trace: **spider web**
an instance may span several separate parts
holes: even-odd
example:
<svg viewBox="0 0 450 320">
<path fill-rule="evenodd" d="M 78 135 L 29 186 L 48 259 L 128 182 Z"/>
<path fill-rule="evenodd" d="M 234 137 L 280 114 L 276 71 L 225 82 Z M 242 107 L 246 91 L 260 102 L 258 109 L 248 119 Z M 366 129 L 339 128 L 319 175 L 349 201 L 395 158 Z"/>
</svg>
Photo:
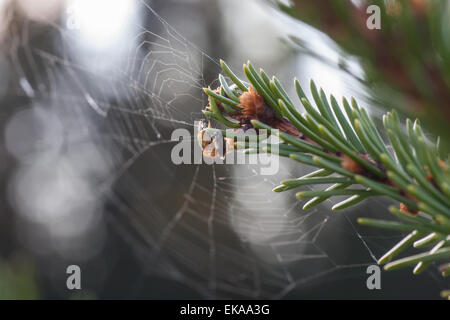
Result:
<svg viewBox="0 0 450 320">
<path fill-rule="evenodd" d="M 37 41 L 27 41 L 31 25 L 25 24 L 17 50 L 13 56 L 14 70 L 21 88 L 16 94 L 25 96 L 59 123 L 64 139 L 58 141 L 58 152 L 85 142 L 99 153 L 102 170 L 92 170 L 94 176 L 85 177 L 91 186 L 91 197 L 104 201 L 104 216 L 131 245 L 143 268 L 143 274 L 154 274 L 180 282 L 207 298 L 274 298 L 309 297 L 307 291 L 320 287 L 332 289 L 336 298 L 347 283 L 356 292 L 366 292 L 366 268 L 401 238 L 401 234 L 362 228 L 355 223 L 356 214 L 364 209 L 364 216 L 383 217 L 386 211 L 386 200 L 371 199 L 362 206 L 337 214 L 330 211 L 331 201 L 307 211 L 302 211 L 303 201 L 296 200 L 293 193 L 275 193 L 271 191 L 281 180 L 298 177 L 312 170 L 281 158 L 280 172 L 272 176 L 260 176 L 258 165 L 174 165 L 170 155 L 175 142 L 171 140 L 172 130 L 185 127 L 194 134 L 194 121 L 202 118 L 201 110 L 207 102 L 201 88 L 217 85 L 217 78 L 206 79 L 205 70 L 220 73 L 217 57 L 211 57 L 186 39 L 145 2 L 139 2 L 139 10 L 151 22 L 149 27 L 133 23 L 135 37 L 128 39 L 113 61 L 106 61 L 104 52 L 89 51 L 78 44 L 77 32 L 59 24 L 50 25 L 54 40 L 49 49 Z M 434 269 L 426 272 L 428 281 L 441 283 Z M 401 286 L 401 282 L 392 276 L 390 287 Z M 53 149 L 52 140 L 45 143 L 46 152 Z M 79 157 L 77 161 L 90 161 Z"/>
</svg>

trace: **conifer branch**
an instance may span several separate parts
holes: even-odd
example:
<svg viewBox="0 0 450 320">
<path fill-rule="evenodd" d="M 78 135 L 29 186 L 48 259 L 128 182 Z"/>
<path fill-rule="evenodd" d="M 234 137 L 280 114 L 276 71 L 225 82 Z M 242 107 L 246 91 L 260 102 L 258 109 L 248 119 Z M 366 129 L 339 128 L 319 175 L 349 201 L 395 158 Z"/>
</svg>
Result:
<svg viewBox="0 0 450 320">
<path fill-rule="evenodd" d="M 378 262 L 385 265 L 386 270 L 415 265 L 414 273 L 421 273 L 433 262 L 448 262 L 450 255 L 450 172 L 448 159 L 441 159 L 439 147 L 428 140 L 418 120 L 413 122 L 409 119 L 403 124 L 394 110 L 384 115 L 382 133 L 377 128 L 365 109 L 360 107 L 355 99 L 348 100 L 344 97 L 340 106 L 333 94 L 328 98 L 322 89 L 318 89 L 312 80 L 310 86 L 313 102 L 307 98 L 298 80 L 294 81 L 299 101 L 304 106 L 306 113 L 301 114 L 276 77 L 269 78 L 261 69 L 259 74 L 249 61 L 244 67 L 248 83 L 239 79 L 222 60 L 222 69 L 233 84 L 228 84 L 224 76 L 220 75 L 220 87 L 214 90 L 204 89 L 209 99 L 209 104 L 203 112 L 207 117 L 235 130 L 233 135 L 222 130 L 225 139 L 235 139 L 237 135 L 255 128 L 258 140 L 260 128 L 278 136 L 281 142 L 276 149 L 268 145 L 260 149 L 250 149 L 246 143 L 239 145 L 235 143 L 235 148 L 244 148 L 247 153 L 276 152 L 282 156 L 318 169 L 302 177 L 282 181 L 273 191 L 283 192 L 309 185 L 334 184 L 330 187 L 317 191 L 298 191 L 296 197 L 310 199 L 303 208 L 308 209 L 336 196 L 347 196 L 347 198 L 333 206 L 333 210 L 346 209 L 374 196 L 385 196 L 399 202 L 399 206 L 392 206 L 388 209 L 399 221 L 393 221 L 359 218 L 358 222 L 363 225 L 407 232 L 407 236 L 380 258 Z M 391 261 L 409 247 L 422 248 L 429 246 L 433 247 L 419 254 Z M 442 267 L 442 276 L 448 276 L 450 268 L 448 263 Z M 200 130 L 219 130 L 207 127 Z M 384 140 L 382 136 L 387 136 L 389 144 Z"/>
</svg>

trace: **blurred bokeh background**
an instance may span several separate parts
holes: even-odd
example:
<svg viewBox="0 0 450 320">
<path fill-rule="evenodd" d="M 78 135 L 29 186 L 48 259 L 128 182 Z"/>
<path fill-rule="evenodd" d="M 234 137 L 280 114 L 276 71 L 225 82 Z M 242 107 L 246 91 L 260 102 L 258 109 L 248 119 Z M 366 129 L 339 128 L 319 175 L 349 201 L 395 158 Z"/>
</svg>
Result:
<svg viewBox="0 0 450 320">
<path fill-rule="evenodd" d="M 194 133 L 194 121 L 201 119 L 201 110 L 206 101 L 200 88 L 217 83 L 218 59 L 225 59 L 240 75 L 241 65 L 249 59 L 270 74 L 275 74 L 293 94 L 292 79 L 297 76 L 306 87 L 311 77 L 327 92 L 342 96 L 356 96 L 378 119 L 381 113 L 373 104 L 359 80 L 363 72 L 355 59 L 342 55 L 338 46 L 323 33 L 285 15 L 264 1 L 252 0 L 115 0 L 0 0 L 0 176 L 0 298 L 86 299 L 259 298 L 401 298 L 436 299 L 448 283 L 440 277 L 435 267 L 415 278 L 408 269 L 382 274 L 382 290 L 371 291 L 366 288 L 366 267 L 401 238 L 401 234 L 364 228 L 356 225 L 355 218 L 361 211 L 366 216 L 387 217 L 387 199 L 371 200 L 341 214 L 330 213 L 331 202 L 304 213 L 293 194 L 274 194 L 270 191 L 280 180 L 301 175 L 311 170 L 282 160 L 279 174 L 272 176 L 258 176 L 258 165 L 174 165 L 170 157 L 172 147 L 171 132 L 183 127 Z M 82 291 L 69 291 L 66 286 L 66 268 L 74 263 L 82 269 Z"/>
</svg>

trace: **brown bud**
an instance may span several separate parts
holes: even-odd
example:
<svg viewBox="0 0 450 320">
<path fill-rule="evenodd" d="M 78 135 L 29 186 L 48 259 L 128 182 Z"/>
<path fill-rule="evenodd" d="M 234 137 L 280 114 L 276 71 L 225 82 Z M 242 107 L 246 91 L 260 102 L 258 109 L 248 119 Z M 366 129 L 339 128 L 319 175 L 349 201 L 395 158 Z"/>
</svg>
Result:
<svg viewBox="0 0 450 320">
<path fill-rule="evenodd" d="M 416 216 L 418 215 L 418 211 L 416 210 L 411 209 L 406 205 L 404 203 L 400 203 L 400 211 L 404 213 L 409 215 Z"/>
<path fill-rule="evenodd" d="M 343 160 L 341 164 L 342 168 L 353 173 L 360 174 L 364 172 L 364 168 L 359 165 L 358 163 L 348 156 L 344 154 L 342 158 L 343 158 Z"/>
</svg>

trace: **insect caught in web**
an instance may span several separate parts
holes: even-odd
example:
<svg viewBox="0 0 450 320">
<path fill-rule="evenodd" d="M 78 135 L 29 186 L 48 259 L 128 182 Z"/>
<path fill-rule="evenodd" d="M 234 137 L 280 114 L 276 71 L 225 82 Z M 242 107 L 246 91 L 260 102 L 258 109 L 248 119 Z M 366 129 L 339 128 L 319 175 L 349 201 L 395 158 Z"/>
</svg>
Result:
<svg viewBox="0 0 450 320">
<path fill-rule="evenodd" d="M 204 119 L 199 121 L 197 131 L 197 140 L 202 150 L 204 157 L 215 159 L 217 158 L 224 159 L 226 156 L 228 154 L 234 150 L 234 139 L 232 138 L 224 137 L 220 131 L 208 131 L 208 129 L 211 129 L 211 124 Z"/>
</svg>

